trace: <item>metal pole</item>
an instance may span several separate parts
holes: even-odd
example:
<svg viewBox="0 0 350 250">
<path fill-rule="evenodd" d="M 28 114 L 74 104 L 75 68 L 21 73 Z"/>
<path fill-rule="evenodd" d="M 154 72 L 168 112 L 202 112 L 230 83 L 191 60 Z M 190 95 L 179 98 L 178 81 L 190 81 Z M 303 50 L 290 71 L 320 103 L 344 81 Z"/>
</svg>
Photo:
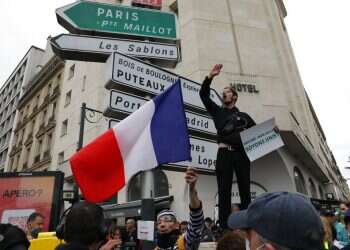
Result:
<svg viewBox="0 0 350 250">
<path fill-rule="evenodd" d="M 143 199 L 146 198 L 154 198 L 154 172 L 151 170 L 146 170 L 142 175 L 141 183 L 142 187 L 141 189 L 142 191 L 141 196 Z"/>
<path fill-rule="evenodd" d="M 80 125 L 79 136 L 77 150 L 78 152 L 83 146 L 84 131 L 85 123 L 86 108 L 86 104 L 84 101 L 82 104 L 81 110 Z"/>
<path fill-rule="evenodd" d="M 142 199 L 141 206 L 141 219 L 144 221 L 154 221 L 155 215 L 155 208 L 154 199 L 152 198 L 148 199 Z M 154 242 L 155 241 L 148 241 L 144 240 L 142 246 L 142 250 L 153 250 L 156 246 Z"/>
</svg>

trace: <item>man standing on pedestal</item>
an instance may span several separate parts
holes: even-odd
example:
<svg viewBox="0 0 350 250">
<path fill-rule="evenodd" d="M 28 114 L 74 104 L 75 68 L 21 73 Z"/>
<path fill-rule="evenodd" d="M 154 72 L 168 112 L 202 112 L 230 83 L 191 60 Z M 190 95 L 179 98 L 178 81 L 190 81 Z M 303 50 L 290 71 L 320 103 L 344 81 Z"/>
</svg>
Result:
<svg viewBox="0 0 350 250">
<path fill-rule="evenodd" d="M 238 96 L 237 92 L 230 86 L 223 89 L 223 106 L 219 106 L 210 99 L 210 85 L 214 77 L 220 74 L 222 68 L 222 64 L 216 64 L 203 82 L 200 92 L 200 96 L 203 103 L 209 113 L 212 117 L 217 130 L 218 142 L 218 149 L 216 165 L 216 174 L 218 187 L 219 205 L 219 224 L 222 229 L 227 229 L 227 220 L 231 210 L 231 199 L 233 172 L 235 170 L 241 202 L 240 209 L 246 209 L 251 201 L 250 190 L 250 162 L 244 150 L 239 133 L 242 131 L 255 125 L 254 120 L 246 113 L 242 112 L 235 106 Z"/>
</svg>

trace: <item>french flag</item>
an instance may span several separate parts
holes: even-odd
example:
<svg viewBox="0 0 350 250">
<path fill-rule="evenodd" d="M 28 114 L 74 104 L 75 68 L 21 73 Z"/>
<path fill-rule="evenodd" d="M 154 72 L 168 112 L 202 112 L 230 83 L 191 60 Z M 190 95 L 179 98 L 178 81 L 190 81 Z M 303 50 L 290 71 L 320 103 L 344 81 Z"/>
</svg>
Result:
<svg viewBox="0 0 350 250">
<path fill-rule="evenodd" d="M 191 158 L 190 153 L 190 145 L 181 89 L 181 82 L 178 80 L 162 93 L 144 104 L 140 109 L 136 111 L 112 128 L 81 149 L 70 159 L 70 163 L 73 174 L 86 200 L 92 202 L 101 202 L 110 198 L 122 188 L 123 188 L 130 178 L 140 171 L 148 170 L 156 167 L 162 164 L 171 163 L 188 160 Z"/>
</svg>

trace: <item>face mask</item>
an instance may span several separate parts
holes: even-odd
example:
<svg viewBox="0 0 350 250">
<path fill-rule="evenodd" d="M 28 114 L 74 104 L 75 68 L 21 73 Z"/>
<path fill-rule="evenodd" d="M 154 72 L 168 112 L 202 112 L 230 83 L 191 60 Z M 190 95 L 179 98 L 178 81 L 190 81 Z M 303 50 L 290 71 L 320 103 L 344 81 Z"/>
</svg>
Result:
<svg viewBox="0 0 350 250">
<path fill-rule="evenodd" d="M 246 250 L 250 250 L 250 244 L 249 240 L 246 239 L 245 242 L 246 248 L 245 246 Z M 265 245 L 266 244 L 264 244 L 260 245 L 257 249 L 256 247 L 256 250 L 262 250 Z"/>
<path fill-rule="evenodd" d="M 245 248 L 246 250 L 250 250 L 250 242 L 246 239 L 245 238 L 245 243 L 246 247 Z"/>
<path fill-rule="evenodd" d="M 165 234 L 161 234 L 157 233 L 157 246 L 162 249 L 166 249 L 172 247 L 176 244 L 177 236 L 174 232 L 172 232 Z"/>
<path fill-rule="evenodd" d="M 255 250 L 259 250 L 264 249 L 262 248 L 266 245 L 264 244 L 263 244 L 260 246 Z"/>
<path fill-rule="evenodd" d="M 41 229 L 37 228 L 32 230 L 31 231 L 30 233 L 33 238 L 37 238 L 39 233 L 42 231 Z"/>
</svg>

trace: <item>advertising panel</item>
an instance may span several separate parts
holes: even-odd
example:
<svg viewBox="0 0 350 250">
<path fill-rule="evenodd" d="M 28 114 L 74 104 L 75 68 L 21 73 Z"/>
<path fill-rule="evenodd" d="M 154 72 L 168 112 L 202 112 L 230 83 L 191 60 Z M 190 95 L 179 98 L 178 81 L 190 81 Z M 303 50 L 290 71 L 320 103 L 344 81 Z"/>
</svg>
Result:
<svg viewBox="0 0 350 250">
<path fill-rule="evenodd" d="M 25 229 L 27 220 L 30 214 L 34 212 L 40 213 L 45 216 L 44 229 L 46 231 L 54 228 L 58 221 L 58 217 L 63 183 L 63 173 L 57 172 L 48 172 L 46 173 L 2 173 L 0 176 L 0 223 L 10 223 L 18 226 L 23 229 Z"/>
</svg>

